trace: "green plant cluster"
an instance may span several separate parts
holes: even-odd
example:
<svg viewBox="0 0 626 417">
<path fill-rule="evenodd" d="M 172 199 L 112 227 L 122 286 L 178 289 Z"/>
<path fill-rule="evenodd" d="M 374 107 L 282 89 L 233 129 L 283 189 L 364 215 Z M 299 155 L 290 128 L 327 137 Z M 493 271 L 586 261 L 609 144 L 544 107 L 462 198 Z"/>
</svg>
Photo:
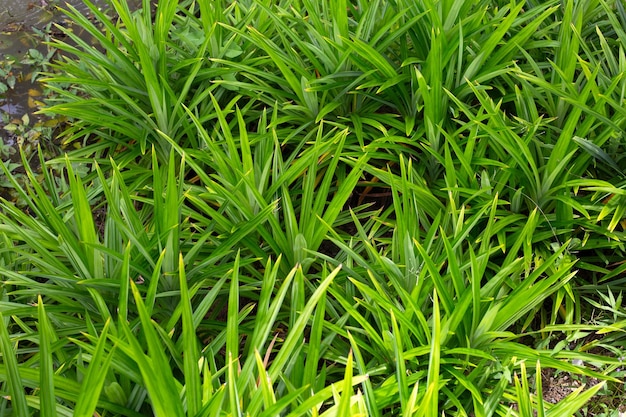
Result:
<svg viewBox="0 0 626 417">
<path fill-rule="evenodd" d="M 68 15 L 91 39 L 69 28 L 51 44 L 65 54 L 45 81 L 57 95 L 44 112 L 72 120 L 62 139 L 75 149 L 61 157 L 41 162 L 44 174 L 36 175 L 24 160 L 29 183 L 12 182 L 27 207 L 23 210 L 4 200 L 0 205 L 0 414 L 20 416 L 524 416 L 617 415 L 622 391 L 625 315 L 620 289 L 624 286 L 625 165 L 626 13 L 620 0 L 509 1 L 491 0 L 334 0 L 146 1 L 133 13 L 124 0 L 111 0 L 118 18 L 113 20 L 89 2 L 90 18 L 69 7 Z M 581 386 L 554 402 L 544 396 L 543 369 L 600 384 Z"/>
</svg>

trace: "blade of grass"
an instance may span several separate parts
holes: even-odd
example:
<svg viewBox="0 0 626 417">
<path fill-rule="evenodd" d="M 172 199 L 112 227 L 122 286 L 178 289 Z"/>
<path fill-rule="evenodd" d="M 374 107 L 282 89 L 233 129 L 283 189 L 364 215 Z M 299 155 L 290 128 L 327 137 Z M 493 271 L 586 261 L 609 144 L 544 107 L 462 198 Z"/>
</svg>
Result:
<svg viewBox="0 0 626 417">
<path fill-rule="evenodd" d="M 269 375 L 272 380 L 276 380 L 280 375 L 287 363 L 291 354 L 296 347 L 296 345 L 301 338 L 305 328 L 317 304 L 329 286 L 341 269 L 341 266 L 338 266 L 326 277 L 321 281 L 316 289 L 310 297 L 293 327 L 291 328 L 280 350 L 277 354 L 269 370 Z"/>
<path fill-rule="evenodd" d="M 15 414 L 21 416 L 29 416 L 32 414 L 28 407 L 18 364 L 7 327 L 10 319 L 6 317 L 0 312 L 0 345 L 2 349 L 3 362 L 6 368 L 8 385 L 12 408 Z"/>
<path fill-rule="evenodd" d="M 394 357 L 396 364 L 396 377 L 398 385 L 399 398 L 401 409 L 406 410 L 409 406 L 408 404 L 409 400 L 409 386 L 407 382 L 406 363 L 405 364 L 403 341 L 403 335 L 400 331 L 397 321 L 393 312 L 391 309 L 390 313 L 393 335 L 393 347 Z"/>
<path fill-rule="evenodd" d="M 196 416 L 200 410 L 202 397 L 200 378 L 200 373 L 198 367 L 198 361 L 200 358 L 197 340 L 196 329 L 193 322 L 192 301 L 188 290 L 183 256 L 181 252 L 179 256 L 179 268 L 180 302 L 182 309 L 183 346 L 182 350 L 184 362 L 185 391 L 187 410 L 187 415 Z"/>
<path fill-rule="evenodd" d="M 345 371 L 344 375 L 342 393 L 339 401 L 337 413 L 336 415 L 339 417 L 348 417 L 352 416 L 351 403 L 353 391 L 352 385 L 353 371 L 353 358 L 352 351 L 350 351 L 345 365 Z"/>
<path fill-rule="evenodd" d="M 54 379 L 53 380 L 54 372 L 51 345 L 55 338 L 53 329 L 46 313 L 42 298 L 39 295 L 37 304 L 38 318 L 39 354 L 41 359 L 40 364 L 40 379 L 41 389 L 40 400 L 41 406 L 40 411 L 42 417 L 53 417 L 57 415 Z"/>
<path fill-rule="evenodd" d="M 162 417 L 169 416 L 183 416 L 184 412 L 175 379 L 167 357 L 155 328 L 158 324 L 151 320 L 136 284 L 131 281 L 131 288 L 141 323 L 149 355 L 145 354 L 139 340 L 125 322 L 119 322 L 125 339 L 119 339 L 115 337 L 110 338 L 117 343 L 118 347 L 136 363 L 141 373 L 143 382 L 150 397 L 153 410 L 156 416 Z"/>
<path fill-rule="evenodd" d="M 259 385 L 261 389 L 263 396 L 263 403 L 266 410 L 276 403 L 276 396 L 274 390 L 272 386 L 272 382 L 267 374 L 263 360 L 259 354 L 258 350 L 254 350 L 257 367 L 259 373 L 257 385 Z"/>
<path fill-rule="evenodd" d="M 107 344 L 108 340 L 107 336 L 109 331 L 110 321 L 106 321 L 103 329 L 98 337 L 98 341 L 94 352 L 92 355 L 90 364 L 81 386 L 74 409 L 74 417 L 91 417 L 94 415 L 111 363 L 113 359 L 115 347 L 109 347 L 110 351 L 106 353 Z"/>
<path fill-rule="evenodd" d="M 226 340 L 226 350 L 230 361 L 239 361 L 239 330 L 238 326 L 239 316 L 239 300 L 240 296 L 239 289 L 239 271 L 240 253 L 238 250 L 232 269 L 231 278 L 228 301 Z"/>
</svg>

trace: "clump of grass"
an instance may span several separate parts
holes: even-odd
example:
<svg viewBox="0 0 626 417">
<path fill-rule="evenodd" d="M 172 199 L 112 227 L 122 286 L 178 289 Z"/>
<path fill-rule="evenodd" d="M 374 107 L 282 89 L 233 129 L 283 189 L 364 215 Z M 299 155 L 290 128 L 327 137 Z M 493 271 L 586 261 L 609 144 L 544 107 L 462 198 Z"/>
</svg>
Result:
<svg viewBox="0 0 626 417">
<path fill-rule="evenodd" d="M 27 205 L 26 212 L 2 201 L 0 267 L 3 285 L 0 373 L 10 376 L 1 386 L 3 407 L 23 416 L 36 409 L 43 415 L 282 415 L 573 416 L 593 398 L 620 385 L 619 356 L 590 353 L 581 341 L 581 333 L 607 333 L 602 343 L 617 350 L 620 322 L 586 323 L 597 304 L 582 297 L 621 285 L 623 181 L 606 172 L 624 172 L 617 142 L 626 122 L 621 107 L 624 10 L 618 2 L 510 3 L 493 2 L 328 2 L 322 5 L 309 1 L 163 2 L 131 12 L 123 1 L 112 0 L 119 19 L 112 21 L 90 4 L 93 21 L 70 8 L 69 15 L 97 40 L 94 48 L 66 30 L 73 44 L 57 39 L 52 44 L 66 54 L 45 81 L 58 95 L 45 111 L 74 119 L 64 138 L 84 145 L 60 158 L 41 162 L 46 168 L 40 178 L 27 168 L 28 184 L 23 186 L 4 170 Z M 540 374 L 547 369 L 599 383 L 587 389 L 583 386 L 554 405 L 544 400 Z M 613 314 L 622 315 L 621 303 L 607 295 Z"/>
</svg>

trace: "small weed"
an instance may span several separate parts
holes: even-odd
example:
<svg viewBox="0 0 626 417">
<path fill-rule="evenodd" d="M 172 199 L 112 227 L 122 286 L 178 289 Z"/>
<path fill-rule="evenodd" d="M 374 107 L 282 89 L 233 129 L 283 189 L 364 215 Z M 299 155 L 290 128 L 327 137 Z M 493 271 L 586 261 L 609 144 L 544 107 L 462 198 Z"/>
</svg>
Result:
<svg viewBox="0 0 626 417">
<path fill-rule="evenodd" d="M 8 56 L 0 61 L 0 94 L 4 93 L 10 89 L 14 89 L 19 75 L 15 73 L 16 68 L 15 66 L 17 61 L 14 57 Z"/>
</svg>

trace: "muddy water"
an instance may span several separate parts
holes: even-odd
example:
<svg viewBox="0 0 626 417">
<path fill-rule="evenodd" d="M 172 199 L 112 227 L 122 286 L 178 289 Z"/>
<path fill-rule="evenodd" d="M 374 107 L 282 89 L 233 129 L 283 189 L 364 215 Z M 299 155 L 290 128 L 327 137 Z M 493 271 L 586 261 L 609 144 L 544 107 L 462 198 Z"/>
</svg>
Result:
<svg viewBox="0 0 626 417">
<path fill-rule="evenodd" d="M 12 72 L 17 81 L 10 83 L 11 88 L 0 95 L 0 112 L 13 118 L 21 116 L 28 111 L 28 91 L 33 90 L 28 65 L 24 66 L 20 62 L 31 49 L 36 49 L 45 54 L 47 49 L 40 44 L 41 38 L 33 35 L 35 31 L 43 29 L 52 22 L 59 21 L 64 18 L 56 6 L 61 2 L 57 0 L 0 0 L 0 58 L 3 62 L 3 67 L 8 71 Z M 81 0 L 70 0 L 70 4 L 84 12 L 88 9 Z M 0 80 L 8 84 L 6 79 Z M 6 62 L 13 62 L 8 66 Z"/>
<path fill-rule="evenodd" d="M 37 102 L 42 99 L 40 87 L 31 81 L 35 71 L 23 62 L 36 50 L 45 55 L 49 53 L 46 46 L 41 44 L 42 36 L 36 36 L 36 31 L 42 31 L 53 23 L 61 23 L 65 26 L 69 23 L 58 6 L 64 7 L 68 3 L 84 14 L 89 14 L 89 8 L 80 0 L 0 0 L 0 74 L 3 78 L 0 82 L 6 82 L 6 75 L 1 72 L 3 68 L 10 70 L 14 73 L 14 80 L 11 84 L 11 88 L 4 92 L 0 91 L 0 144 L 11 145 L 15 142 L 16 135 L 6 131 L 5 127 L 8 121 L 12 124 L 19 123 L 27 115 L 30 119 L 31 124 L 39 117 L 32 114 Z M 102 9 L 110 8 L 106 0 L 90 0 L 93 4 Z M 136 9 L 141 4 L 141 0 L 128 0 L 130 7 Z M 7 66 L 7 62 L 15 63 Z"/>
<path fill-rule="evenodd" d="M 65 7 L 66 2 L 81 12 L 88 14 L 88 8 L 82 0 L 0 0 L 0 54 L 19 54 L 25 48 L 33 47 L 32 34 L 32 29 L 41 29 L 51 22 L 60 22 L 64 17 L 58 6 Z M 107 0 L 90 0 L 97 6 L 101 8 L 108 8 Z M 130 0 L 130 5 L 138 3 L 134 0 Z"/>
<path fill-rule="evenodd" d="M 58 16 L 58 6 L 64 7 L 65 4 L 69 4 L 82 12 L 87 12 L 88 9 L 82 0 L 0 0 L 0 26 L 16 22 L 21 23 L 28 27 L 48 22 L 56 16 Z M 109 3 L 105 0 L 90 0 L 93 4 L 101 8 L 107 8 Z M 136 1 L 130 0 L 128 4 L 140 4 Z"/>
</svg>

